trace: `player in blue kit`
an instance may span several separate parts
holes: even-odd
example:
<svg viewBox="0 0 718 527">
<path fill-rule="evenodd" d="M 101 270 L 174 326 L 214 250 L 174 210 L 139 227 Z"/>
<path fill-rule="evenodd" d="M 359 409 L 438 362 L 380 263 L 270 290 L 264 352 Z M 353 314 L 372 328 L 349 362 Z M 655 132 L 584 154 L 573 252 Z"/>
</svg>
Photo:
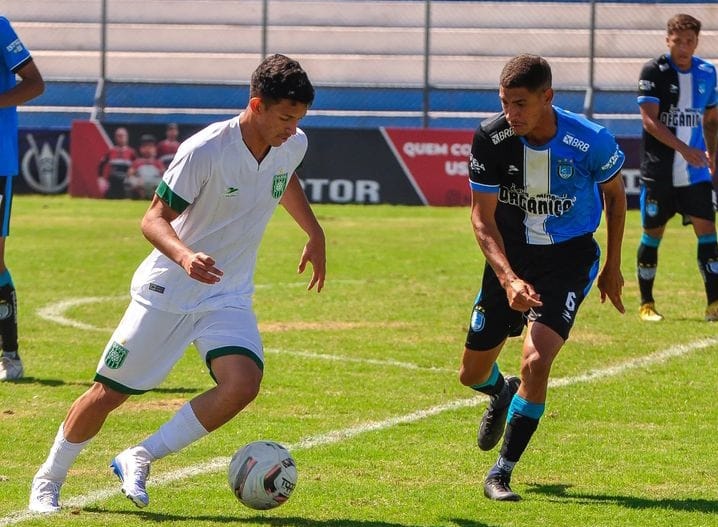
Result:
<svg viewBox="0 0 718 527">
<path fill-rule="evenodd" d="M 695 56 L 701 22 L 688 14 L 677 14 L 668 21 L 666 41 L 669 52 L 645 64 L 640 75 L 638 100 L 643 124 L 641 175 L 642 188 L 640 201 L 644 232 L 637 253 L 637 271 L 641 300 L 639 315 L 643 321 L 660 322 L 664 317 L 656 311 L 653 290 L 658 260 L 658 250 L 668 220 L 678 213 L 683 215 L 684 225 L 691 223 L 698 240 L 697 257 L 699 269 L 704 282 L 707 301 L 705 316 L 706 321 L 718 321 L 718 249 L 712 191 L 716 181 L 715 159 L 718 142 L 718 94 L 716 90 L 716 69 L 712 64 Z"/>
<path fill-rule="evenodd" d="M 2 341 L 2 356 L 0 356 L 0 382 L 22 378 L 24 371 L 18 352 L 17 305 L 15 288 L 10 273 L 5 264 L 5 239 L 9 234 L 9 228 L 13 191 L 13 180 L 19 171 L 17 106 L 40 95 L 44 90 L 44 81 L 29 52 L 20 40 L 7 19 L 0 15 L 0 337 Z M 16 76 L 20 77 L 20 83 L 16 82 Z"/>
<path fill-rule="evenodd" d="M 509 488 L 512 470 L 526 448 L 544 412 L 549 373 L 554 359 L 567 339 L 579 308 L 596 277 L 602 303 L 608 298 L 619 312 L 625 312 L 622 300 L 621 246 L 626 212 L 626 197 L 620 172 L 625 156 L 607 129 L 553 105 L 551 66 L 541 57 L 522 54 L 510 60 L 501 72 L 499 94 L 503 112 L 482 122 L 475 133 L 470 157 L 471 217 L 475 236 L 486 260 L 481 288 L 473 308 L 459 375 L 461 383 L 491 397 L 478 429 L 478 445 L 483 451 L 492 449 L 506 432 L 498 459 L 486 477 L 483 494 L 493 500 L 515 501 L 521 498 Z M 525 323 L 528 329 L 523 343 L 520 378 L 502 376 L 496 361 L 508 336 L 519 336 Z M 592 235 L 599 224 L 603 207 L 607 223 L 606 260 L 599 273 L 600 250 Z"/>
</svg>

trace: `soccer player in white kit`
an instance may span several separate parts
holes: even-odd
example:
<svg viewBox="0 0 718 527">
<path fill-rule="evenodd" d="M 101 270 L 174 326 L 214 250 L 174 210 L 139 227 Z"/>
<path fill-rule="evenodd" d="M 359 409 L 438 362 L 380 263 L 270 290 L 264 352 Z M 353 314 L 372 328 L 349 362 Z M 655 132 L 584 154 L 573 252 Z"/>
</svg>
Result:
<svg viewBox="0 0 718 527">
<path fill-rule="evenodd" d="M 122 482 L 122 492 L 139 508 L 150 502 L 145 486 L 151 462 L 179 450 L 228 422 L 258 395 L 263 370 L 263 348 L 252 309 L 253 275 L 258 249 L 264 230 L 279 202 L 309 236 L 298 265 L 301 273 L 309 262 L 313 267 L 308 289 L 322 290 L 325 277 L 325 237 L 294 172 L 307 151 L 307 138 L 297 125 L 314 99 L 314 88 L 299 63 L 280 54 L 265 59 L 252 75 L 248 106 L 240 115 L 227 121 L 214 123 L 188 139 L 180 147 L 143 218 L 142 232 L 155 248 L 134 273 L 131 288 L 131 302 L 100 359 L 93 385 L 74 402 L 58 431 L 48 457 L 33 479 L 29 507 L 34 512 L 49 513 L 59 511 L 59 491 L 75 458 L 101 428 L 108 414 L 133 395 L 149 391 L 161 383 L 190 343 L 194 343 L 217 385 L 186 403 L 168 422 L 139 444 L 122 451 L 109 465 Z"/>
</svg>

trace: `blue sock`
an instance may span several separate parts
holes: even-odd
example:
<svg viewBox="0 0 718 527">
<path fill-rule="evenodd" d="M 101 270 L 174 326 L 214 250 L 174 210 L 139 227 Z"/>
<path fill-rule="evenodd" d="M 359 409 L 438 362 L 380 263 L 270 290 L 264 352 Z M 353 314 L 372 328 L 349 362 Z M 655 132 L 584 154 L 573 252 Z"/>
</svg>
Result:
<svg viewBox="0 0 718 527">
<path fill-rule="evenodd" d="M 3 273 L 0 273 L 0 287 L 4 286 L 9 285 L 12 287 L 14 287 L 13 281 L 9 271 L 7 268 Z"/>
<path fill-rule="evenodd" d="M 470 386 L 472 389 L 488 395 L 493 396 L 501 392 L 504 386 L 504 379 L 501 374 L 497 363 L 493 363 L 492 370 L 487 380 L 482 383 Z"/>
</svg>

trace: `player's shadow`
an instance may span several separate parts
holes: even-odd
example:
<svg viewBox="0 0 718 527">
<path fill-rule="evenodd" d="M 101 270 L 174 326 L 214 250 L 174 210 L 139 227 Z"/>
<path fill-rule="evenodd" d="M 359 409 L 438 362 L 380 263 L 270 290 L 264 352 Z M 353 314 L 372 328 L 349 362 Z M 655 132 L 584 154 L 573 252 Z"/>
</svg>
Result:
<svg viewBox="0 0 718 527">
<path fill-rule="evenodd" d="M 344 518 L 324 519 L 323 520 L 293 516 L 289 517 L 263 516 L 255 515 L 250 516 L 230 515 L 187 515 L 158 513 L 137 510 L 111 511 L 98 507 L 84 507 L 81 512 L 97 514 L 115 514 L 131 516 L 142 520 L 147 523 L 165 523 L 193 525 L 197 522 L 204 522 L 221 524 L 230 523 L 240 525 L 244 524 L 263 525 L 270 527 L 420 527 L 420 526 L 407 523 L 399 523 L 371 520 L 357 520 Z M 490 525 L 469 520 L 451 520 L 461 527 L 491 527 Z"/>
<path fill-rule="evenodd" d="M 30 376 L 25 376 L 20 379 L 9 381 L 14 384 L 35 384 L 43 386 L 55 387 L 62 386 L 84 386 L 88 387 L 92 384 L 89 382 L 82 382 L 76 381 L 72 382 L 68 382 L 61 379 L 52 379 L 38 378 Z"/>
<path fill-rule="evenodd" d="M 35 384 L 43 386 L 55 387 L 62 386 L 79 386 L 89 388 L 92 384 L 92 382 L 86 381 L 70 381 L 70 382 L 59 379 L 46 379 L 29 376 L 20 379 L 9 381 L 8 382 L 16 384 Z M 161 387 L 150 390 L 153 392 L 169 394 L 193 394 L 205 391 L 208 388 L 190 387 Z"/>
<path fill-rule="evenodd" d="M 472 519 L 458 518 L 449 518 L 448 521 L 450 521 L 459 527 L 490 527 L 498 525 L 496 524 L 489 524 L 477 521 Z"/>
<path fill-rule="evenodd" d="M 591 504 L 602 503 L 619 505 L 631 509 L 665 509 L 689 512 L 702 512 L 712 514 L 718 513 L 718 500 L 695 498 L 671 499 L 672 498 L 653 499 L 640 497 L 592 493 L 576 493 L 567 491 L 573 486 L 569 484 L 562 484 L 544 485 L 530 482 L 528 492 L 552 497 L 581 504 Z"/>
</svg>

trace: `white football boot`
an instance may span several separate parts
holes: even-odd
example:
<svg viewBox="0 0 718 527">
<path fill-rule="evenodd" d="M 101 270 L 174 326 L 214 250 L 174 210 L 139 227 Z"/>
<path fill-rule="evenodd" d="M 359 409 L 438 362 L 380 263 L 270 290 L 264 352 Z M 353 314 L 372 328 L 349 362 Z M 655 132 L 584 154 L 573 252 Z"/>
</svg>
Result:
<svg viewBox="0 0 718 527">
<path fill-rule="evenodd" d="M 24 373 L 24 370 L 21 358 L 13 359 L 3 356 L 0 359 L 0 381 L 16 380 L 22 378 Z"/>
<path fill-rule="evenodd" d="M 145 448 L 140 446 L 135 446 L 127 449 L 116 456 L 110 465 L 113 471 L 118 477 L 122 483 L 121 491 L 138 507 L 142 508 L 147 506 L 149 502 L 149 498 L 146 488 L 146 481 L 149 475 L 151 461 L 149 452 Z"/>
<path fill-rule="evenodd" d="M 59 500 L 59 494 L 62 483 L 47 479 L 35 477 L 32 482 L 31 493 L 28 508 L 32 512 L 44 514 L 54 513 L 60 511 Z"/>
</svg>

